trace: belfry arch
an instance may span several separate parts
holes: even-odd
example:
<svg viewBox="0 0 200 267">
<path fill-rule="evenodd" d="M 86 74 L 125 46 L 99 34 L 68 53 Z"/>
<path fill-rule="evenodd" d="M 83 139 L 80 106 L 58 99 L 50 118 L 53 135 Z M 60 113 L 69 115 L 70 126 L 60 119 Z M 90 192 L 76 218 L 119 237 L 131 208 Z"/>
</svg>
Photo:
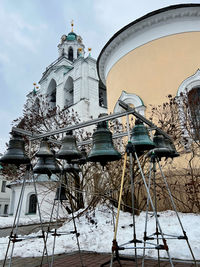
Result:
<svg viewBox="0 0 200 267">
<path fill-rule="evenodd" d="M 68 77 L 68 78 L 65 84 L 64 88 L 64 92 L 65 98 L 64 96 L 65 101 L 64 105 L 65 107 L 69 107 L 74 104 L 74 82 L 72 78 L 73 77 Z"/>
<path fill-rule="evenodd" d="M 49 105 L 50 109 L 54 109 L 56 106 L 56 91 L 57 85 L 55 80 L 53 79 L 52 78 L 47 89 L 47 93 L 49 101 Z"/>
</svg>

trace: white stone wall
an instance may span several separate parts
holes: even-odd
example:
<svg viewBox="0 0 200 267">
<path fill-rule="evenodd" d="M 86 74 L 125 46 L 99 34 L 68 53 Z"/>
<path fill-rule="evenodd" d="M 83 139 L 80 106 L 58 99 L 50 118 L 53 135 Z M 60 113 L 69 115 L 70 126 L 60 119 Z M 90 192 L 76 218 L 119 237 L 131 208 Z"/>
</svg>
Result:
<svg viewBox="0 0 200 267">
<path fill-rule="evenodd" d="M 90 57 L 85 58 L 81 57 L 74 61 L 72 69 L 67 72 L 65 68 L 61 68 L 57 70 L 55 68 L 51 70 L 45 80 L 42 80 L 40 92 L 43 94 L 47 94 L 49 89 L 48 89 L 52 79 L 54 79 L 57 85 L 56 90 L 56 105 L 62 109 L 66 104 L 70 98 L 67 91 L 68 80 L 71 79 L 73 80 L 73 107 L 69 107 L 77 111 L 81 120 L 85 121 L 93 118 L 97 118 L 100 113 L 106 113 L 108 109 L 99 106 L 99 82 L 96 67 L 96 60 Z"/>
<path fill-rule="evenodd" d="M 57 182 L 37 182 L 36 185 L 38 197 L 38 200 L 42 217 L 47 219 L 50 218 L 51 213 L 53 206 L 55 195 Z M 34 218 L 39 216 L 38 207 L 36 213 L 37 214 L 29 214 L 29 202 L 30 196 L 31 194 L 35 194 L 35 191 L 33 182 L 27 182 L 25 186 L 21 211 L 20 216 L 21 217 L 32 217 Z M 11 184 L 12 195 L 11 193 L 10 205 L 9 214 L 11 215 L 16 214 L 17 207 L 19 202 L 20 195 L 22 187 L 22 183 Z M 59 217 L 64 217 L 67 213 L 60 205 L 59 212 Z M 56 218 L 57 207 L 58 201 L 55 201 L 55 205 L 54 210 L 53 217 Z"/>
</svg>

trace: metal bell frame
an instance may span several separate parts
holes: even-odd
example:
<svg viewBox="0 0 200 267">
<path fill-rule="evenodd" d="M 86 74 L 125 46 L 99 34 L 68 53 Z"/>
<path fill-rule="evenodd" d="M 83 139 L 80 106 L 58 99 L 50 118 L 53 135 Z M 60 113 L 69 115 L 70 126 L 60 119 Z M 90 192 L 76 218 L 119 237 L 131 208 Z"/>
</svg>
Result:
<svg viewBox="0 0 200 267">
<path fill-rule="evenodd" d="M 33 137 L 33 134 L 27 131 L 25 131 L 15 127 L 13 127 L 13 131 L 24 134 L 30 137 L 31 140 L 34 140 L 50 136 L 56 134 L 60 133 L 74 130 L 80 128 L 92 125 L 96 123 L 107 121 L 107 120 L 121 117 L 126 116 L 128 117 L 129 114 L 131 114 L 154 129 L 156 129 L 158 133 L 162 135 L 171 140 L 169 136 L 163 131 L 157 127 L 151 122 L 138 113 L 122 101 L 119 100 L 119 105 L 123 107 L 125 111 L 118 114 L 114 114 L 108 115 L 102 118 L 100 118 L 86 122 L 81 123 L 78 125 L 76 125 L 64 128 L 47 133 L 43 134 L 35 135 Z M 161 229 L 159 223 L 158 217 L 152 200 L 150 194 L 149 189 L 146 182 L 137 154 L 133 148 L 133 152 L 129 154 L 131 155 L 134 153 L 139 167 L 144 184 L 149 198 L 149 201 L 151 204 L 158 226 L 163 238 L 163 234 Z M 134 239 L 131 243 L 135 243 L 139 242 L 136 238 L 135 232 L 134 234 Z M 171 266 L 173 266 L 173 264 L 170 255 L 168 254 Z M 135 249 L 135 257 L 137 261 L 137 248 L 133 248 Z M 133 221 L 134 219 L 134 197 L 133 200 L 133 208 Z M 196 262 L 194 257 L 193 259 L 196 266 Z M 128 130 L 129 139 L 130 141 L 130 135 Z M 126 134 L 124 135 L 120 135 L 123 136 L 128 135 Z M 134 188 L 133 187 L 132 185 L 132 191 Z M 111 265 L 112 267 L 112 261 L 111 263 L 110 267 Z"/>
<path fill-rule="evenodd" d="M 143 249 L 142 267 L 144 267 L 145 254 L 146 244 L 151 248 L 150 246 L 154 245 L 158 252 L 158 266 L 160 266 L 160 257 L 159 250 L 165 250 L 168 256 L 169 262 L 171 266 L 174 266 L 173 263 L 166 240 L 169 236 L 169 239 L 177 238 L 178 239 L 185 239 L 186 241 L 194 262 L 196 267 L 196 261 L 185 231 L 182 224 L 179 216 L 177 212 L 175 204 L 169 188 L 165 177 L 162 171 L 160 163 L 159 164 L 160 159 L 154 154 L 154 158 L 156 158 L 166 186 L 167 190 L 169 194 L 172 205 L 177 217 L 182 230 L 183 234 L 182 236 L 177 236 L 167 235 L 163 232 L 158 218 L 157 211 L 157 206 L 155 202 L 155 206 L 150 194 L 150 179 L 151 175 L 149 175 L 149 179 L 148 186 L 145 177 L 138 158 L 136 149 L 130 140 L 129 121 L 127 114 L 127 126 L 129 139 L 128 148 L 128 152 L 130 159 L 130 168 L 132 203 L 133 229 L 133 239 L 125 243 L 120 246 L 118 246 L 116 238 L 116 233 L 118 225 L 120 204 L 121 202 L 121 195 L 123 188 L 123 179 L 125 171 L 124 169 L 123 172 L 121 182 L 121 187 L 118 205 L 118 210 L 116 218 L 115 231 L 113 242 L 111 260 L 106 262 L 100 266 L 102 267 L 110 263 L 110 267 L 112 267 L 116 259 L 121 266 L 120 260 L 129 260 L 135 261 L 137 267 L 138 263 L 137 249 Z M 148 197 L 147 202 L 147 208 L 150 202 L 156 222 L 156 235 L 157 245 L 152 244 L 149 240 L 154 240 L 154 237 L 150 236 L 147 236 L 147 215 L 145 222 L 144 241 L 137 239 L 135 225 L 135 214 L 134 209 L 135 205 L 134 194 L 134 180 L 132 168 L 132 156 L 134 155 L 137 161 L 140 171 L 147 193 Z M 123 250 L 126 249 L 126 245 L 134 244 L 134 247 L 129 247 L 129 249 L 133 249 L 135 253 L 134 254 L 135 257 L 132 259 L 128 258 L 120 257 L 119 250 Z M 171 145 L 171 140 L 166 134 L 156 127 L 158 133 L 163 135 L 170 140 L 171 149 L 170 153 L 175 154 L 173 145 Z M 148 123 L 148 125 L 153 126 L 152 123 L 144 118 L 143 121 Z M 121 106 L 127 110 L 130 108 L 124 103 Z M 155 165 L 151 157 L 151 161 L 154 165 L 153 168 L 155 176 Z M 159 239 L 163 240 L 163 244 L 159 244 Z M 126 163 L 127 151 L 125 157 L 124 164 Z M 156 191 L 154 191 L 154 200 L 156 197 Z M 144 243 L 143 247 L 137 245 L 141 244 Z M 152 166 L 151 165 L 150 172 L 151 173 Z M 133 146 L 131 149 L 131 145 Z M 147 213 L 148 215 L 148 208 Z"/>
</svg>

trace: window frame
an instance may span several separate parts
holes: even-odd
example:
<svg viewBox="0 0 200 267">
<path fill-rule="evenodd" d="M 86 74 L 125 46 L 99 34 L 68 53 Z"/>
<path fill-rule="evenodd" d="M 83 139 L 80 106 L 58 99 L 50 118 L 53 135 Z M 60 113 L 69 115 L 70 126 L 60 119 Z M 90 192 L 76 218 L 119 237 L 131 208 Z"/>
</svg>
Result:
<svg viewBox="0 0 200 267">
<path fill-rule="evenodd" d="M 2 181 L 1 190 L 2 193 L 6 193 L 6 181 Z"/>
<path fill-rule="evenodd" d="M 190 152 L 190 147 L 193 141 L 194 143 L 195 139 L 191 130 L 191 134 L 189 132 L 186 126 L 185 125 L 186 121 L 187 123 L 188 117 L 191 117 L 190 111 L 188 107 L 186 115 L 184 108 L 184 102 L 183 104 L 184 98 L 184 97 L 188 97 L 189 92 L 195 88 L 200 88 L 200 71 L 199 69 L 191 76 L 190 76 L 183 81 L 180 85 L 177 92 L 177 97 L 179 100 L 178 105 L 179 103 L 179 111 L 180 123 L 182 128 L 183 136 L 183 140 L 187 140 L 187 144 L 185 144 L 185 141 L 183 144 L 185 148 L 186 152 Z M 183 98 L 183 100 L 182 99 L 180 98 Z"/>
</svg>

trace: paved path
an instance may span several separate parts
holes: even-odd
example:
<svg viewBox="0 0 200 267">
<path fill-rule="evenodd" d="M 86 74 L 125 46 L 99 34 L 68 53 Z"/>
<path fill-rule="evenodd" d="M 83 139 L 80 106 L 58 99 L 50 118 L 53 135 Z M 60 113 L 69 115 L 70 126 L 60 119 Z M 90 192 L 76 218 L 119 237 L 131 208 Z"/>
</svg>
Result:
<svg viewBox="0 0 200 267">
<path fill-rule="evenodd" d="M 110 260 L 110 254 L 84 252 L 81 254 L 83 265 L 81 264 L 80 257 L 79 253 L 75 252 L 73 253 L 67 254 L 55 255 L 53 267 L 58 267 L 99 267 L 105 262 Z M 13 258 L 12 265 L 10 266 L 17 267 L 39 267 L 41 262 L 41 258 L 40 257 L 34 258 L 22 258 L 16 257 L 18 258 Z M 190 262 L 178 262 L 174 261 L 174 266 L 179 267 L 188 267 L 193 266 L 195 265 Z M 154 260 L 147 259 L 146 261 L 145 259 L 145 267 L 154 267 L 158 266 L 158 262 Z M 121 260 L 121 266 L 123 267 L 136 266 L 135 262 L 131 261 L 125 261 Z M 167 260 L 161 262 L 160 266 L 162 267 L 166 267 L 171 266 Z M 47 258 L 45 258 L 42 266 L 44 267 L 48 267 L 47 260 Z M 113 265 L 113 267 L 115 267 L 120 266 L 118 262 L 116 260 Z M 138 262 L 138 267 L 141 266 L 141 259 L 139 259 Z M 3 266 L 3 262 L 1 260 L 0 262 L 0 266 Z M 103 266 L 108 267 L 109 267 L 109 264 Z M 49 257 L 49 261 L 51 262 L 51 257 Z M 199 262 L 197 266 L 200 266 L 200 262 Z M 7 262 L 6 267 L 7 267 L 9 262 Z"/>
<path fill-rule="evenodd" d="M 39 232 L 37 231 L 41 230 L 41 225 L 39 224 L 30 224 L 28 225 L 20 225 L 18 228 L 18 235 L 28 235 L 32 233 Z M 3 237 L 10 236 L 10 233 L 12 228 L 10 227 L 6 227 L 4 228 L 0 228 L 0 238 Z M 43 223 L 44 232 L 45 231 L 47 231 L 47 226 L 48 228 L 49 223 Z M 50 226 L 50 229 L 55 228 L 55 224 L 57 223 L 52 222 Z M 58 222 L 58 226 L 59 228 L 62 224 L 62 222 Z"/>
</svg>

